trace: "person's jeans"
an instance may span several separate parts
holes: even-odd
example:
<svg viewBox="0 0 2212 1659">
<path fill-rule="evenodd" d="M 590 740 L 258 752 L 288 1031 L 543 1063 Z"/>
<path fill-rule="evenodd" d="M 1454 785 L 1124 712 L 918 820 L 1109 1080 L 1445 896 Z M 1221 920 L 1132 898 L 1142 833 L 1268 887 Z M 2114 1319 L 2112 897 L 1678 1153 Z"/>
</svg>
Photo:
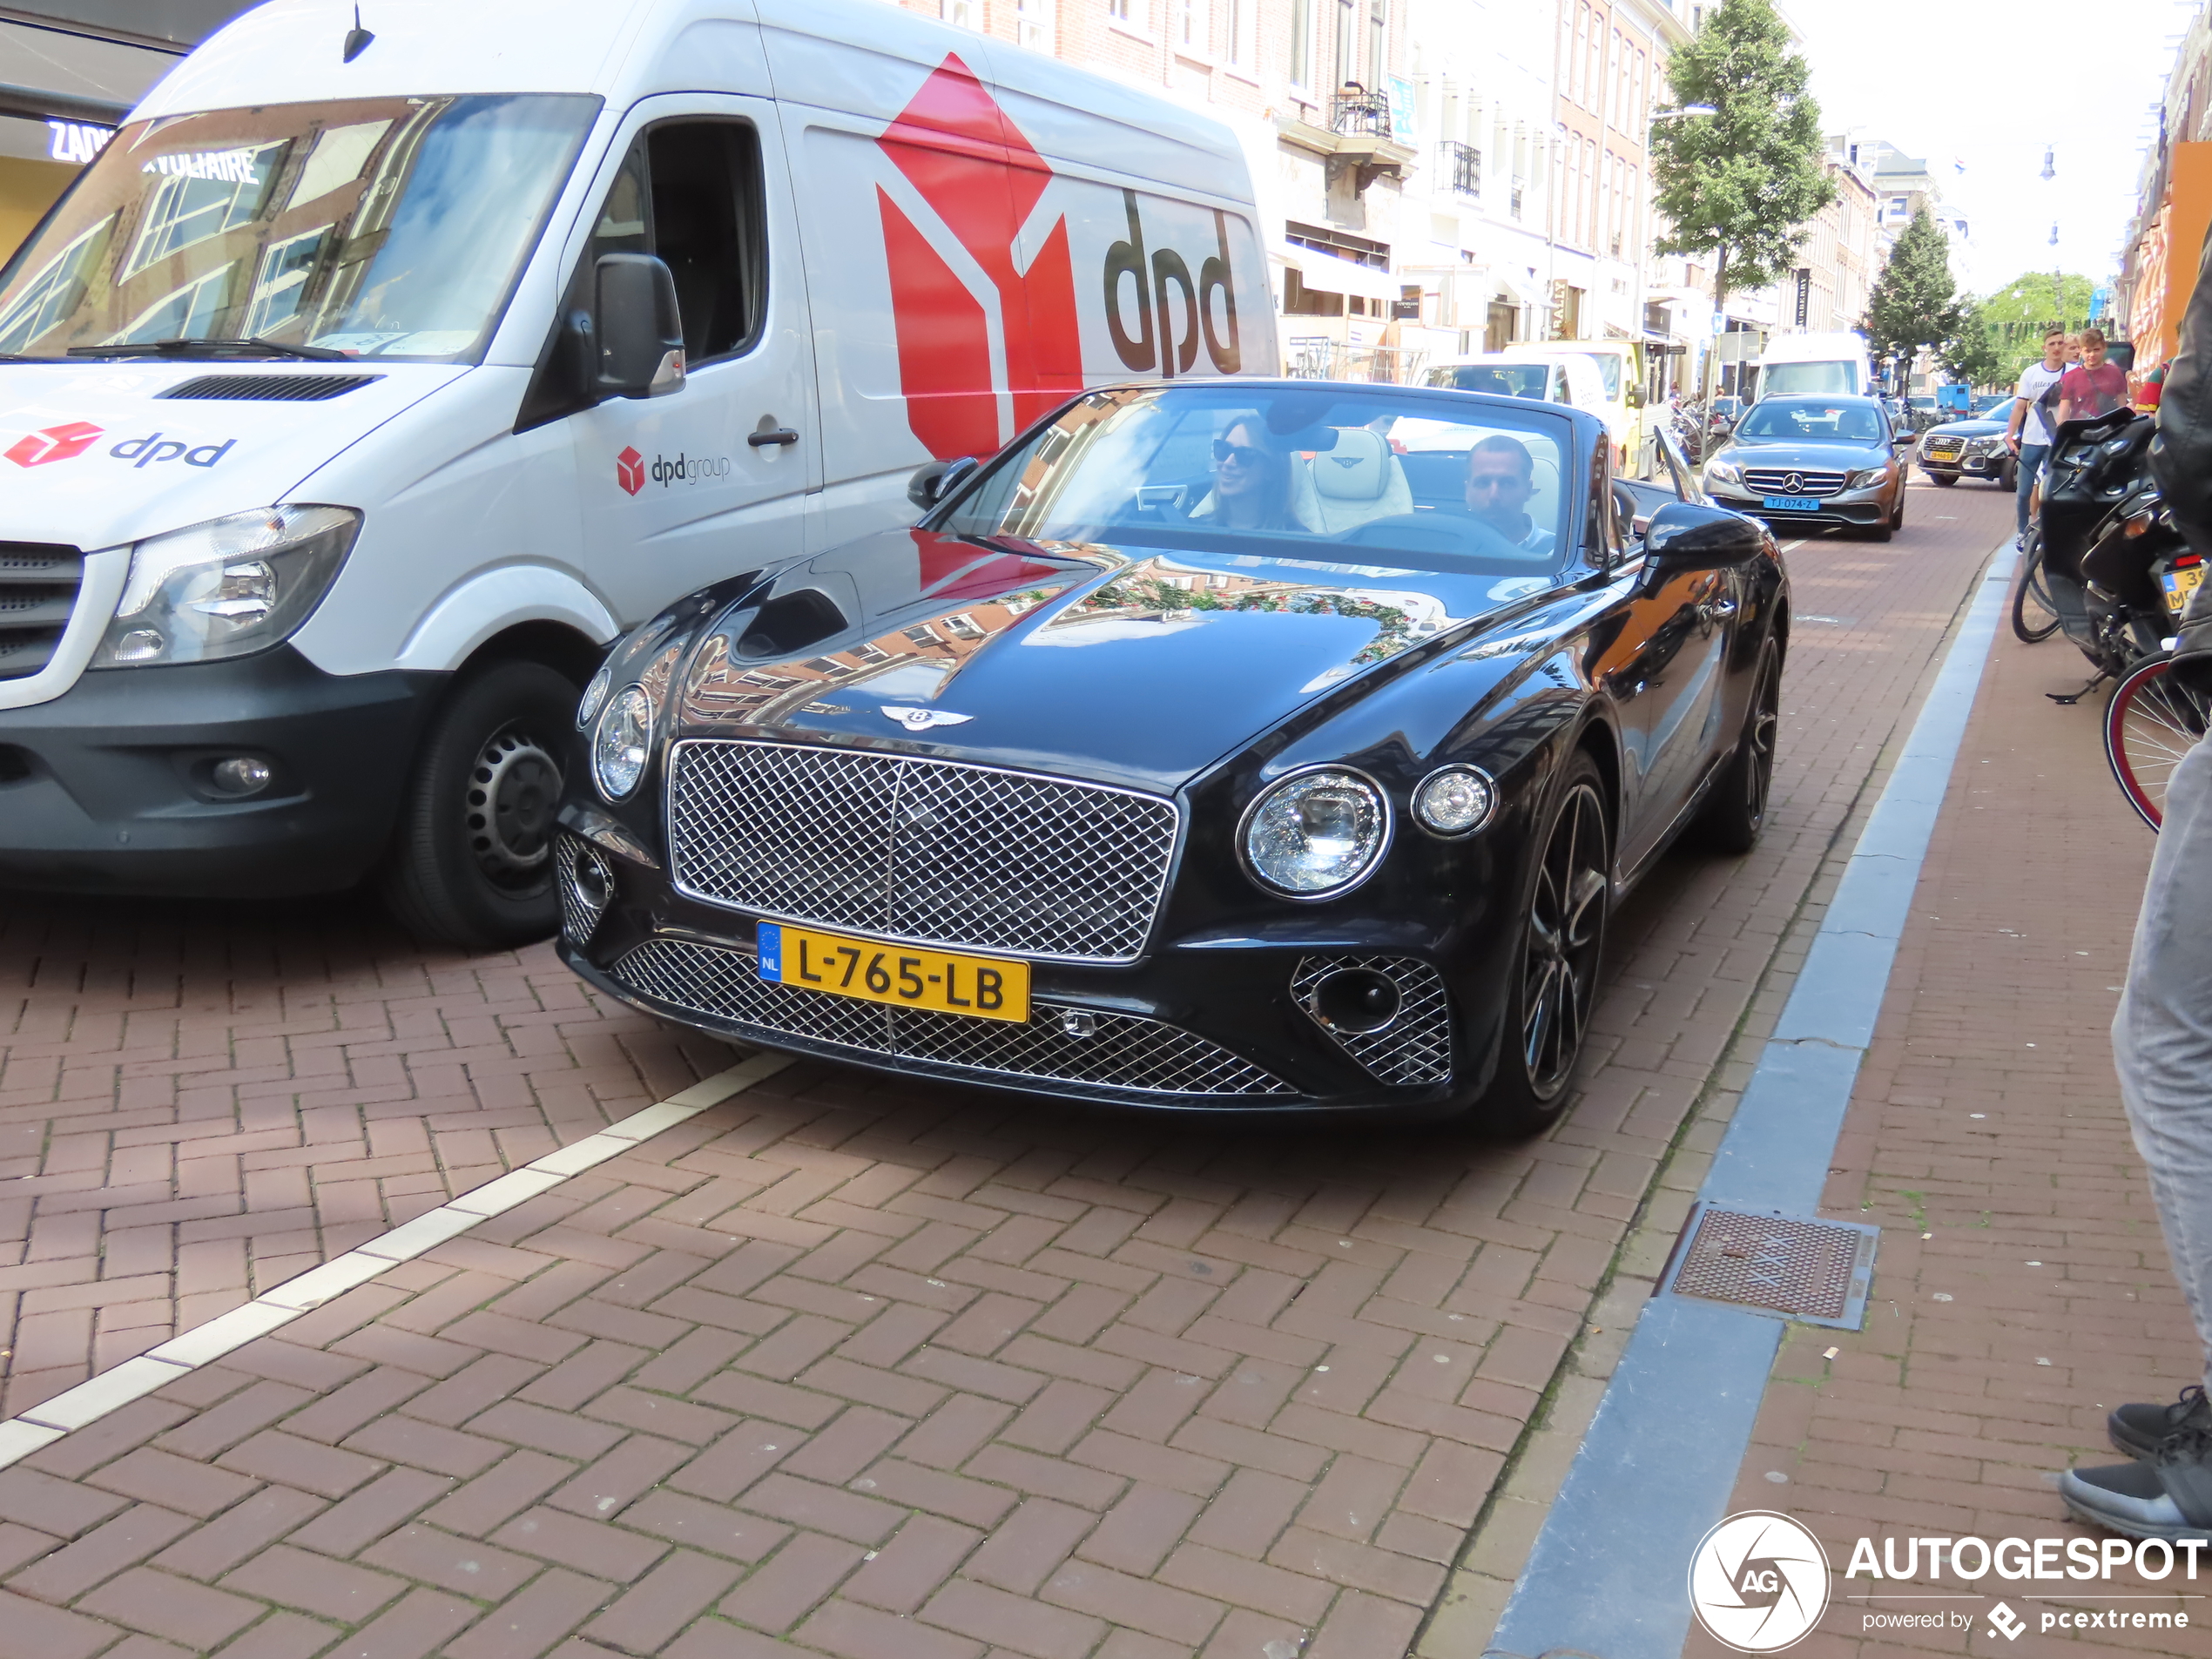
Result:
<svg viewBox="0 0 2212 1659">
<path fill-rule="evenodd" d="M 2049 445 L 2022 443 L 2018 452 L 2016 493 L 2016 529 L 2024 536 L 2028 525 L 2030 496 L 2049 453 Z"/>
<path fill-rule="evenodd" d="M 2205 1352 L 2206 1386 L 2212 1388 L 2212 743 L 2199 741 L 2172 772 L 2164 805 L 2164 819 L 2133 942 L 2127 983 L 2111 1028 L 2116 1068 L 2134 1143 L 2145 1163 L 2167 1247 Z"/>
</svg>

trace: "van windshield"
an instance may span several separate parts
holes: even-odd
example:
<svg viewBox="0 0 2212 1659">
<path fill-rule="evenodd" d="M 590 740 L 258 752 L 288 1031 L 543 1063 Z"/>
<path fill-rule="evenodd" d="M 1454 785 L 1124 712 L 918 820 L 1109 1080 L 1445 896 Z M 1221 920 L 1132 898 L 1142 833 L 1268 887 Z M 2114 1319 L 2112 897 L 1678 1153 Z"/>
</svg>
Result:
<svg viewBox="0 0 2212 1659">
<path fill-rule="evenodd" d="M 1858 395 L 1865 391 L 1855 363 L 1844 361 L 1772 363 L 1763 368 L 1760 388 L 1761 396 L 1805 395 Z"/>
<path fill-rule="evenodd" d="M 482 351 L 600 105 L 592 96 L 534 95 L 387 98 L 221 111 L 136 122 L 119 131 L 41 229 L 0 273 L 0 353 L 54 359 L 84 349 L 159 342 L 257 340 L 395 359 L 472 361 Z"/>
<path fill-rule="evenodd" d="M 1542 363 L 1486 363 L 1442 366 L 1430 371 L 1426 383 L 1431 387 L 1546 401 L 1551 368 Z"/>
</svg>

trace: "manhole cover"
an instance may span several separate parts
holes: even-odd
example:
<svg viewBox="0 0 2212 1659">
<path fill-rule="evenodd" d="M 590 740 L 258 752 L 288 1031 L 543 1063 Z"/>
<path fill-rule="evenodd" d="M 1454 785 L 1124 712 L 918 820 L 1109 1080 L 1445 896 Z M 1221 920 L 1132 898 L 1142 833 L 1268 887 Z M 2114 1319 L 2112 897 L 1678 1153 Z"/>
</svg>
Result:
<svg viewBox="0 0 2212 1659">
<path fill-rule="evenodd" d="M 1702 1204 L 1694 1211 L 1660 1285 L 1661 1291 L 1773 1312 L 1803 1322 L 1855 1329 L 1862 1325 L 1878 1230 L 1863 1224 L 1744 1211 Z"/>
</svg>

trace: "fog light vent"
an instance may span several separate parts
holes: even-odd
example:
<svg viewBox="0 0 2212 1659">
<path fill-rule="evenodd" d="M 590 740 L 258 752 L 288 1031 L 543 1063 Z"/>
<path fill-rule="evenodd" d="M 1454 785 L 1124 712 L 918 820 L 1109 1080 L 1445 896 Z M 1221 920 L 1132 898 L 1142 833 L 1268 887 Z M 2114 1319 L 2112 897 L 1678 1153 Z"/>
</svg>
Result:
<svg viewBox="0 0 2212 1659">
<path fill-rule="evenodd" d="M 1862 1327 L 1878 1233 L 1870 1225 L 1737 1211 L 1701 1203 L 1694 1211 L 1660 1285 L 1663 1291 L 1778 1313 L 1802 1322 L 1856 1330 Z"/>
<path fill-rule="evenodd" d="M 1449 1001 L 1441 976 L 1432 965 L 1417 958 L 1379 956 L 1307 956 L 1301 959 L 1290 987 L 1303 1012 L 1379 1081 L 1391 1085 L 1429 1085 L 1447 1081 L 1452 1076 L 1452 1028 Z"/>
<path fill-rule="evenodd" d="M 556 837 L 555 853 L 564 936 L 578 947 L 589 942 L 613 895 L 614 880 L 610 865 L 596 846 L 563 833 Z"/>
</svg>

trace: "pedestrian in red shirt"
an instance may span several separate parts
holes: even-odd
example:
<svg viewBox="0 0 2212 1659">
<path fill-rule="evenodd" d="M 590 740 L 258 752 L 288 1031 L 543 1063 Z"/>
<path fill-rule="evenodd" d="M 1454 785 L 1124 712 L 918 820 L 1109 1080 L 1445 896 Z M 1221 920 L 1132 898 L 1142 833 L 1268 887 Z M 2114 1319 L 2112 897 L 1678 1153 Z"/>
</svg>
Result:
<svg viewBox="0 0 2212 1659">
<path fill-rule="evenodd" d="M 2067 371 L 2060 383 L 2059 422 L 2073 420 L 2094 418 L 2129 404 L 2128 376 L 2123 369 L 2106 361 L 2106 341 L 2101 331 L 2094 327 L 2085 329 L 2081 334 L 2082 365 Z"/>
</svg>

